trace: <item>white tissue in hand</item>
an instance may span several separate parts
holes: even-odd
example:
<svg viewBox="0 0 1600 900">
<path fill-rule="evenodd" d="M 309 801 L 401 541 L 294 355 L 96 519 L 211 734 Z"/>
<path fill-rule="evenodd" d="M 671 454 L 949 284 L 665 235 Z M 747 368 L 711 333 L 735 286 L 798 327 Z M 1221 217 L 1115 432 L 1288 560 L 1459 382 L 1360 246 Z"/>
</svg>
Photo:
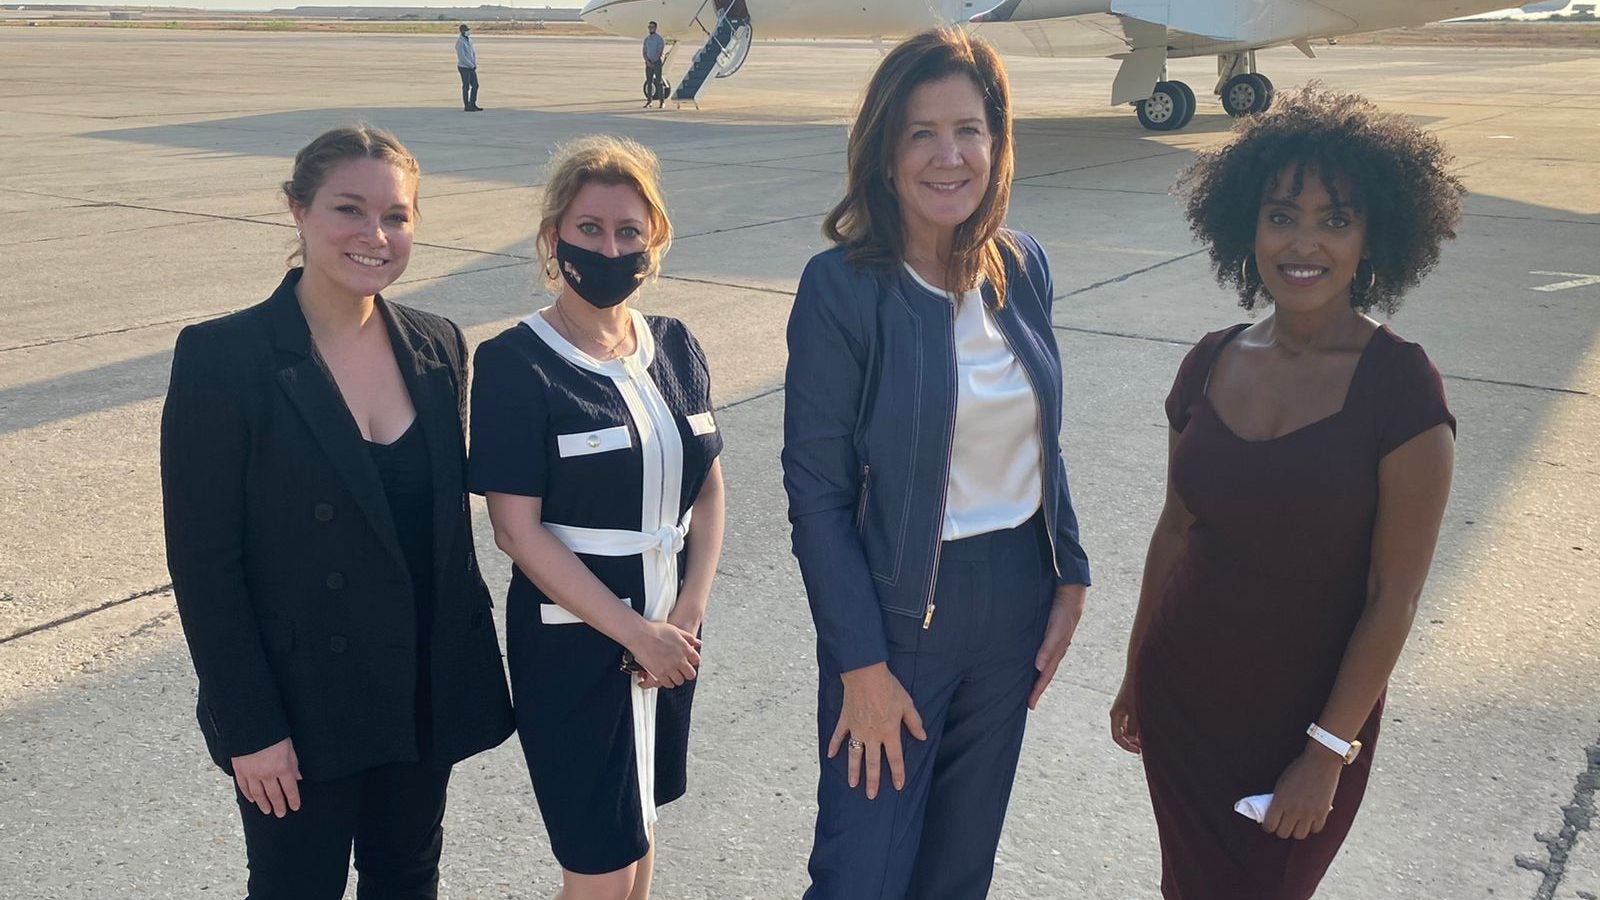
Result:
<svg viewBox="0 0 1600 900">
<path fill-rule="evenodd" d="M 1235 812 L 1259 823 L 1263 822 L 1275 796 L 1271 793 L 1246 797 L 1238 801 L 1233 808 Z"/>
</svg>

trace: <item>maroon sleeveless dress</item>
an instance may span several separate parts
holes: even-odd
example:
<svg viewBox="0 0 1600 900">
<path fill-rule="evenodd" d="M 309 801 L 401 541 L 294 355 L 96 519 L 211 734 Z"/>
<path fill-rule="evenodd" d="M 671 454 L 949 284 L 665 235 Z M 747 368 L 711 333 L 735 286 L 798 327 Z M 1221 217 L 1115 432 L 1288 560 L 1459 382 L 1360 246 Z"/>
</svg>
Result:
<svg viewBox="0 0 1600 900">
<path fill-rule="evenodd" d="M 1360 356 L 1341 411 L 1276 439 L 1247 442 L 1221 421 L 1204 391 L 1221 348 L 1248 325 L 1206 335 L 1186 356 L 1165 407 L 1172 427 L 1179 433 L 1170 472 L 1174 489 L 1194 518 L 1186 546 L 1138 652 L 1135 692 L 1144 761 L 1162 848 L 1162 891 L 1167 900 L 1300 900 L 1312 895 L 1349 831 L 1367 785 L 1384 703 L 1380 698 L 1359 734 L 1364 751 L 1342 774 L 1325 830 L 1302 841 L 1278 839 L 1232 809 L 1238 799 L 1273 791 L 1278 777 L 1306 746 L 1306 727 L 1322 713 L 1364 604 L 1377 502 L 1379 462 L 1387 453 L 1442 422 L 1454 427 L 1438 373 L 1420 347 L 1380 326 Z"/>
</svg>

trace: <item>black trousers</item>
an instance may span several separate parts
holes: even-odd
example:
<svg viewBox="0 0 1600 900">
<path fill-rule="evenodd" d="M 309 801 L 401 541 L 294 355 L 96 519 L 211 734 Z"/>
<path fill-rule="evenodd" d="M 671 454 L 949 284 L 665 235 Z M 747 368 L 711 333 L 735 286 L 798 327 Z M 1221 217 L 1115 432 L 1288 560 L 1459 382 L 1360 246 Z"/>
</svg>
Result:
<svg viewBox="0 0 1600 900">
<path fill-rule="evenodd" d="M 479 84 L 476 69 L 458 66 L 458 70 L 462 83 L 462 93 L 464 109 L 475 106 L 479 88 Z"/>
<path fill-rule="evenodd" d="M 352 850 L 358 875 L 357 896 L 361 900 L 437 900 L 438 869 L 443 837 L 442 823 L 450 769 L 415 763 L 398 763 L 381 766 L 336 781 L 300 782 L 301 808 L 280 819 L 264 813 L 235 790 L 242 817 L 249 865 L 248 900 L 340 900 L 344 896 Z"/>
</svg>

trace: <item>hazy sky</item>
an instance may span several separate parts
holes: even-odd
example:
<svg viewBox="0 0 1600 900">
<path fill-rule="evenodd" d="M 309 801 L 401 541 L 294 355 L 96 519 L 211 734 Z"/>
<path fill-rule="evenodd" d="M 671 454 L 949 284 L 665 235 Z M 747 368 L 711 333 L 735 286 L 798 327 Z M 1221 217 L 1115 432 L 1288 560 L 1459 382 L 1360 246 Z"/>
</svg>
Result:
<svg viewBox="0 0 1600 900">
<path fill-rule="evenodd" d="M 156 6 L 227 10 L 256 10 L 286 8 L 301 6 L 345 6 L 400 7 L 428 6 L 443 7 L 474 7 L 487 2 L 524 9 L 550 7 L 580 8 L 586 0 L 57 0 L 63 4 L 81 4 L 135 6 Z M 57 5 L 49 2 L 31 3 L 26 0 L 7 0 L 8 4 L 14 2 L 43 7 Z"/>
<path fill-rule="evenodd" d="M 485 2 L 493 2 L 522 9 L 549 7 L 580 8 L 586 0 L 430 0 L 338 0 L 75 0 L 79 3 L 106 5 L 144 6 L 166 6 L 224 10 L 257 10 L 306 6 L 347 6 L 402 7 L 406 6 L 473 7 Z M 1509 17 L 1523 17 L 1513 9 L 1506 13 L 1492 14 Z M 39 6 L 54 5 L 49 2 L 40 2 Z M 57 0 L 62 3 L 72 3 L 74 0 Z M 27 0 L 9 0 L 9 2 L 27 2 Z"/>
</svg>

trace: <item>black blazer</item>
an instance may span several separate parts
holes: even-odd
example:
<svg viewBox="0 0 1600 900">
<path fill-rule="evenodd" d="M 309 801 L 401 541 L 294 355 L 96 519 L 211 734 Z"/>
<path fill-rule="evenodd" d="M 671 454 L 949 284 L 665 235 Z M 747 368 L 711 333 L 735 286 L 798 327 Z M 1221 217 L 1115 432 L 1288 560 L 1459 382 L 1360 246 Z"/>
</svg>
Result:
<svg viewBox="0 0 1600 900">
<path fill-rule="evenodd" d="M 416 629 L 412 585 L 376 468 L 333 380 L 314 348 L 294 291 L 302 270 L 294 269 L 266 302 L 221 318 L 189 326 L 178 337 L 161 430 L 161 466 L 168 561 L 178 607 L 199 681 L 198 719 L 214 762 L 231 773 L 230 760 L 292 737 L 303 777 L 324 781 L 390 762 L 419 760 L 415 723 Z M 501 743 L 514 729 L 502 661 L 489 612 L 492 602 L 477 568 L 465 483 L 466 347 L 459 328 L 445 318 L 385 302 L 377 300 L 432 458 L 435 592 L 432 650 L 433 763 L 450 764 Z"/>
</svg>

